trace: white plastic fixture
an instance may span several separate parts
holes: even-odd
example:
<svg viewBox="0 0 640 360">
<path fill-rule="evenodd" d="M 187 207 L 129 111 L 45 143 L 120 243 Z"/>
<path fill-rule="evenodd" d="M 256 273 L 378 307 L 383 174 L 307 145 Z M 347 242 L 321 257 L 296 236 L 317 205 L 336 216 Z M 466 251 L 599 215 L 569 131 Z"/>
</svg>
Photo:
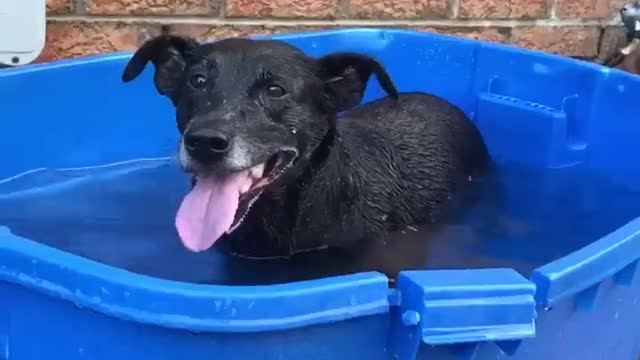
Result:
<svg viewBox="0 0 640 360">
<path fill-rule="evenodd" d="M 35 60 L 40 54 L 44 48 L 46 36 L 46 4 L 45 0 L 0 0 L 0 65 L 8 65 L 13 66 L 27 64 Z"/>
</svg>

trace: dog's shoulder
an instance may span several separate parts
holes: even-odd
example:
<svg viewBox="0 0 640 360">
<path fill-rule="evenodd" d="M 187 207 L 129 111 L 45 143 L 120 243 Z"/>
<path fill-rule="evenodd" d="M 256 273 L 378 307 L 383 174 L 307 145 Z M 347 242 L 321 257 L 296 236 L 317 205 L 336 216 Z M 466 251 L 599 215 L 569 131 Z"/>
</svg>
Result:
<svg viewBox="0 0 640 360">
<path fill-rule="evenodd" d="M 339 118 L 347 128 L 353 123 L 361 123 L 375 131 L 377 129 L 385 131 L 405 131 L 407 126 L 419 127 L 425 125 L 433 125 L 434 121 L 459 122 L 464 122 L 468 120 L 463 112 L 455 105 L 441 97 L 428 93 L 413 92 L 400 94 L 398 98 L 384 97 L 358 106 L 351 110 L 346 112 Z"/>
</svg>

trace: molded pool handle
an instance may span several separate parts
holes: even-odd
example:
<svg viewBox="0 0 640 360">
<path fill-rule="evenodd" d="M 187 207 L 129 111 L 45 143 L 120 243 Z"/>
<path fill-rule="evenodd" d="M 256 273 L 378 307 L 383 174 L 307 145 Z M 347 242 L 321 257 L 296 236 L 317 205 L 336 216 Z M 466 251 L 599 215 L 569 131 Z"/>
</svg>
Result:
<svg viewBox="0 0 640 360">
<path fill-rule="evenodd" d="M 388 349 L 397 359 L 404 360 L 415 359 L 420 343 L 431 346 L 446 346 L 457 353 L 473 353 L 478 342 L 494 341 L 506 353 L 514 353 L 521 339 L 535 337 L 535 326 L 536 306 L 534 298 L 536 286 L 513 269 L 474 269 L 472 270 L 444 270 L 410 271 L 400 273 L 397 283 L 397 289 L 391 301 L 394 306 L 392 311 L 393 317 Z"/>
</svg>

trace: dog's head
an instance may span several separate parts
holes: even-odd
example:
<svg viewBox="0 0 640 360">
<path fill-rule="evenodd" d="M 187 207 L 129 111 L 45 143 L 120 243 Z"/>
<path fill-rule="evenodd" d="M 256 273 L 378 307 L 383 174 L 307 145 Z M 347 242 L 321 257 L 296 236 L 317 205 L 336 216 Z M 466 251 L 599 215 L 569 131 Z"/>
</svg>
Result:
<svg viewBox="0 0 640 360">
<path fill-rule="evenodd" d="M 124 71 L 123 79 L 126 83 L 137 77 L 149 61 L 155 65 L 155 85 L 160 94 L 167 96 L 175 106 L 178 128 L 180 133 L 179 158 L 182 166 L 196 177 L 196 185 L 183 202 L 176 219 L 178 231 L 185 246 L 194 252 L 208 249 L 221 235 L 232 231 L 240 225 L 251 206 L 266 188 L 297 167 L 303 166 L 335 123 L 336 114 L 360 104 L 369 77 L 375 73 L 384 90 L 397 97 L 397 91 L 382 65 L 370 57 L 354 53 L 337 53 L 318 58 L 309 57 L 295 47 L 279 41 L 232 38 L 209 44 L 200 44 L 193 39 L 164 34 L 146 42 L 136 51 Z"/>
</svg>

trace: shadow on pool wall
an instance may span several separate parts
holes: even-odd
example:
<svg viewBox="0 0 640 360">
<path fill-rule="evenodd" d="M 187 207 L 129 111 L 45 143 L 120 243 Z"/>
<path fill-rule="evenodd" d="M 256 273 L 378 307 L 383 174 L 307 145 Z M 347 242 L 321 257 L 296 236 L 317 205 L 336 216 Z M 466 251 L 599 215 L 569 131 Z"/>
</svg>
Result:
<svg viewBox="0 0 640 360">
<path fill-rule="evenodd" d="M 640 350 L 635 335 L 602 338 L 591 328 L 616 334 L 640 320 L 638 287 L 632 284 L 640 251 L 640 189 L 637 140 L 640 134 L 634 102 L 640 91 L 640 81 L 624 73 L 564 58 L 504 46 L 399 30 L 358 29 L 277 36 L 316 56 L 337 50 L 365 52 L 382 60 L 401 91 L 426 91 L 442 96 L 463 109 L 477 124 L 500 168 L 497 176 L 477 183 L 469 202 L 446 224 L 436 229 L 404 229 L 400 247 L 379 249 L 362 268 L 329 268 L 322 256 L 297 260 L 293 273 L 286 264 L 252 264 L 215 253 L 191 254 L 182 249 L 173 229 L 173 216 L 189 182 L 169 158 L 175 151 L 177 132 L 170 102 L 156 94 L 148 68 L 140 80 L 124 86 L 119 77 L 129 55 L 118 54 L 0 71 L 0 92 L 5 120 L 0 123 L 0 149 L 6 156 L 0 170 L 0 222 L 12 231 L 0 235 L 0 346 L 5 327 L 18 360 L 37 355 L 27 344 L 28 326 L 45 326 L 35 314 L 22 324 L 15 319 L 29 312 L 45 314 L 54 310 L 61 322 L 65 315 L 77 325 L 141 343 L 137 349 L 163 358 L 169 354 L 205 359 L 215 353 L 222 358 L 296 358 L 321 359 L 342 354 L 351 359 L 382 359 L 385 349 L 403 359 L 433 355 L 439 358 L 502 358 L 514 353 L 517 359 L 565 359 L 564 353 L 580 359 L 626 359 Z M 95 355 L 108 341 L 73 335 L 72 327 L 60 329 L 49 345 L 71 359 Z M 405 271 L 391 293 L 382 274 L 366 273 L 261 288 L 208 286 L 183 283 L 234 284 L 273 284 L 375 269 L 383 261 L 391 274 L 403 269 L 461 269 L 457 271 Z M 134 358 L 135 349 L 125 347 L 112 350 L 117 358 Z M 372 80 L 364 101 L 375 99 L 382 93 Z M 246 347 L 254 339 L 268 350 L 259 356 Z M 165 328 L 193 330 L 203 334 L 192 338 Z M 69 253 L 144 275 L 136 275 L 74 256 Z M 293 337 L 301 344 L 291 348 L 285 345 Z M 90 315 L 71 304 L 97 311 Z M 318 344 L 326 344 L 325 352 L 314 352 Z M 128 320 L 120 323 L 100 314 Z M 348 332 L 353 342 L 341 341 Z M 208 350 L 202 339 L 213 341 Z"/>
</svg>

